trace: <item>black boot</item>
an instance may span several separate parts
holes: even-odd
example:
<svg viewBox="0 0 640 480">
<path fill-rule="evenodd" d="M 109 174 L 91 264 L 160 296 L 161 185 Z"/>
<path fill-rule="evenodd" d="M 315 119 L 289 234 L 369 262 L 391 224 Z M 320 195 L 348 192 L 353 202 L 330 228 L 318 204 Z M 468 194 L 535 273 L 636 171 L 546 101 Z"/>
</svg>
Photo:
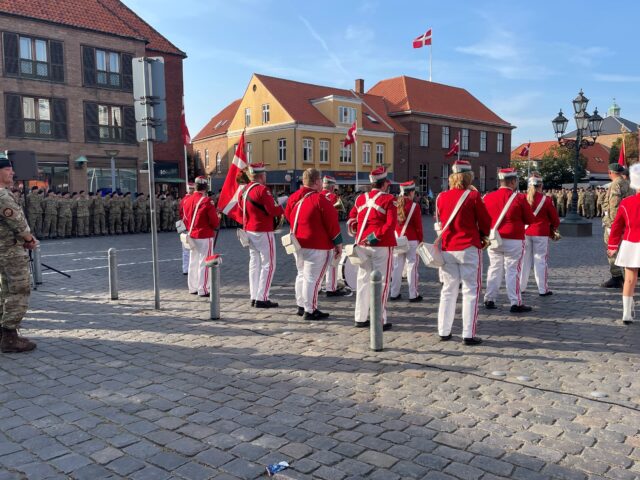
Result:
<svg viewBox="0 0 640 480">
<path fill-rule="evenodd" d="M 612 277 L 608 280 L 602 283 L 600 286 L 604 288 L 622 288 L 624 283 L 624 280 L 622 276 L 615 276 L 617 277 Z"/>
</svg>

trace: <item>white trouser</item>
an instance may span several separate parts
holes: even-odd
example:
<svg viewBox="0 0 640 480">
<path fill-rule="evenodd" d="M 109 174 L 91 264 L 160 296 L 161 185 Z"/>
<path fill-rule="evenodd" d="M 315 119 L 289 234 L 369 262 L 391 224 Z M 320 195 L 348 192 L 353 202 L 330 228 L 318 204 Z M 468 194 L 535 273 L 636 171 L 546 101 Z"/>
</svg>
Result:
<svg viewBox="0 0 640 480">
<path fill-rule="evenodd" d="M 379 247 L 357 246 L 365 260 L 359 267 L 357 277 L 355 317 L 355 322 L 364 322 L 368 320 L 370 304 L 370 280 L 371 274 L 374 270 L 378 270 L 382 275 L 382 309 L 383 323 L 387 323 L 386 307 L 389 291 L 389 278 L 391 274 L 393 259 L 392 253 L 393 247 Z"/>
<path fill-rule="evenodd" d="M 276 266 L 276 259 L 275 240 L 273 232 L 253 232 L 247 231 L 249 242 L 250 259 L 249 266 L 249 279 L 250 295 L 252 300 L 265 301 L 269 301 L 269 292 Z"/>
<path fill-rule="evenodd" d="M 312 314 L 317 308 L 317 303 L 318 293 L 326 268 L 332 258 L 333 250 L 302 249 L 294 254 L 296 262 L 297 274 L 295 285 L 296 302 L 299 307 L 304 307 L 305 311 Z"/>
<path fill-rule="evenodd" d="M 547 236 L 527 236 L 525 238 L 525 252 L 523 260 L 522 269 L 520 280 L 520 286 L 522 293 L 526 290 L 532 265 L 533 264 L 535 278 L 539 293 L 544 295 L 548 290 L 548 285 L 547 281 L 548 273 L 548 264 L 549 244 L 550 238 Z"/>
<path fill-rule="evenodd" d="M 192 239 L 195 244 L 195 249 L 190 250 L 190 255 L 188 273 L 188 288 L 190 293 L 197 293 L 200 295 L 205 295 L 209 293 L 209 280 L 208 269 L 205 264 L 205 259 L 213 253 L 213 238 L 207 238 L 205 239 Z"/>
<path fill-rule="evenodd" d="M 487 273 L 487 284 L 484 301 L 496 301 L 499 290 L 501 286 L 503 274 L 504 275 L 506 284 L 507 292 L 511 305 L 521 305 L 520 275 L 521 271 L 522 261 L 524 254 L 524 240 L 504 239 L 503 237 L 501 246 L 495 249 L 489 248 L 488 253 L 490 264 Z"/>
<path fill-rule="evenodd" d="M 328 292 L 333 292 L 337 290 L 338 286 L 337 282 L 338 272 L 338 265 L 333 265 L 330 263 L 327 268 L 325 279 L 325 290 Z"/>
<path fill-rule="evenodd" d="M 451 333 L 456 307 L 460 283 L 462 283 L 462 313 L 463 327 L 462 334 L 463 338 L 473 338 L 476 334 L 478 307 L 482 280 L 482 250 L 472 247 L 459 251 L 442 251 L 445 264 L 440 270 L 443 282 L 438 313 L 438 331 L 440 336 L 446 336 Z"/>
<path fill-rule="evenodd" d="M 419 260 L 417 253 L 418 241 L 411 240 L 409 242 L 409 250 L 405 253 L 399 254 L 393 253 L 393 271 L 391 281 L 390 296 L 395 297 L 400 294 L 403 272 L 406 262 L 407 272 L 407 277 L 409 293 L 409 298 L 412 299 L 418 297 L 418 288 L 419 276 L 418 274 Z"/>
<path fill-rule="evenodd" d="M 182 247 L 182 272 L 184 273 L 188 273 L 189 266 L 190 260 L 190 250 L 186 249 L 183 244 Z"/>
</svg>

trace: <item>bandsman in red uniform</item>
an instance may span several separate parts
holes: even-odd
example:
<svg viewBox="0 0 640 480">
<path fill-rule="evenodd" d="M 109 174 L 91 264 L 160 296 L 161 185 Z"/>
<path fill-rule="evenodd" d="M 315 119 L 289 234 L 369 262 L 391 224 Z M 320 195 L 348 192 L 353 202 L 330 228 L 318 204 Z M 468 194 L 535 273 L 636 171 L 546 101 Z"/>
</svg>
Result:
<svg viewBox="0 0 640 480">
<path fill-rule="evenodd" d="M 325 271 L 334 258 L 339 258 L 342 252 L 342 238 L 337 211 L 334 206 L 322 192 L 322 180 L 320 171 L 311 168 L 304 171 L 303 176 L 303 187 L 289 197 L 285 211 L 285 215 L 301 248 L 295 254 L 297 273 L 295 285 L 296 299 L 298 307 L 297 314 L 301 316 L 306 320 L 319 320 L 329 317 L 328 313 L 319 311 L 317 303 L 318 293 Z"/>
<path fill-rule="evenodd" d="M 535 218 L 535 222 L 529 225 L 525 232 L 525 253 L 520 280 L 520 288 L 522 293 L 526 290 L 532 265 L 538 290 L 540 296 L 551 296 L 552 292 L 548 287 L 548 264 L 549 246 L 552 235 L 558 229 L 560 222 L 557 210 L 551 198 L 543 193 L 543 179 L 538 175 L 533 173 L 528 180 L 527 200 L 533 211 Z"/>
<path fill-rule="evenodd" d="M 249 240 L 250 259 L 249 268 L 249 281 L 251 301 L 251 305 L 257 308 L 273 308 L 279 305 L 269 299 L 270 288 L 276 268 L 276 248 L 274 234 L 274 219 L 284 214 L 283 208 L 278 205 L 266 183 L 266 169 L 263 163 L 249 164 L 249 172 L 250 182 L 240 194 L 238 203 L 245 219 L 244 227 Z"/>
<path fill-rule="evenodd" d="M 492 220 L 491 228 L 494 229 L 501 216 L 503 217 L 497 230 L 502 240 L 502 245 L 495 248 L 489 247 L 488 254 L 490 263 L 487 273 L 487 285 L 484 299 L 486 309 L 497 309 L 495 302 L 504 276 L 512 313 L 518 313 L 531 311 L 531 307 L 524 305 L 522 301 L 520 286 L 520 276 L 525 245 L 525 225 L 531 225 L 536 221 L 533 212 L 525 196 L 517 191 L 518 181 L 517 171 L 511 167 L 499 170 L 500 189 L 484 196 L 484 202 Z"/>
<path fill-rule="evenodd" d="M 338 280 L 337 276 L 338 270 L 337 262 L 332 261 L 327 268 L 325 280 L 325 289 L 327 297 L 343 296 L 349 292 L 344 288 L 338 288 Z M 336 192 L 336 181 L 334 177 L 326 175 L 322 181 L 322 189 L 320 193 L 322 195 L 333 205 L 337 213 L 337 210 L 340 205 L 340 200 Z"/>
<path fill-rule="evenodd" d="M 187 192 L 184 197 L 180 200 L 179 205 L 179 217 L 183 222 L 186 226 L 186 222 L 184 222 L 184 206 L 189 196 L 193 194 L 195 190 L 195 184 L 190 182 L 187 186 Z M 183 275 L 188 275 L 188 271 L 190 258 L 190 251 L 182 245 L 182 269 Z"/>
<path fill-rule="evenodd" d="M 443 228 L 455 214 L 448 227 L 442 232 L 441 247 L 445 264 L 440 270 L 440 277 L 443 283 L 438 313 L 438 330 L 441 341 L 449 341 L 452 337 L 451 332 L 460 285 L 462 285 L 462 315 L 463 327 L 462 332 L 463 342 L 467 345 L 478 345 L 482 340 L 476 336 L 478 312 L 482 279 L 482 256 L 483 238 L 489 235 L 491 219 L 479 193 L 472 185 L 474 176 L 469 162 L 462 160 L 454 162 L 449 180 L 450 190 L 443 192 L 437 197 L 436 204 L 437 216 Z M 461 200 L 462 202 L 457 212 L 454 211 Z"/>
<path fill-rule="evenodd" d="M 414 181 L 408 181 L 400 185 L 400 195 L 397 200 L 398 222 L 396 229 L 396 238 L 405 237 L 408 243 L 408 250 L 399 253 L 397 246 L 393 253 L 394 261 L 390 292 L 390 300 L 401 300 L 400 292 L 405 262 L 407 266 L 407 278 L 409 293 L 409 302 L 419 302 L 424 299 L 418 292 L 419 276 L 418 272 L 419 260 L 417 253 L 417 247 L 423 240 L 423 232 L 421 211 L 420 206 L 414 201 L 416 186 Z"/>
<path fill-rule="evenodd" d="M 397 209 L 394 196 L 387 193 L 390 183 L 387 177 L 386 167 L 382 166 L 372 171 L 369 177 L 372 185 L 370 192 L 358 196 L 349 214 L 349 228 L 356 231 L 356 244 L 364 261 L 359 267 L 357 278 L 355 318 L 355 326 L 361 328 L 370 326 L 368 316 L 370 304 L 370 279 L 372 271 L 377 270 L 382 274 L 382 302 L 383 330 L 388 330 L 392 328 L 392 324 L 387 321 L 386 305 L 389 293 L 389 285 L 393 260 L 392 251 L 396 244 L 395 232 L 397 223 Z"/>
</svg>

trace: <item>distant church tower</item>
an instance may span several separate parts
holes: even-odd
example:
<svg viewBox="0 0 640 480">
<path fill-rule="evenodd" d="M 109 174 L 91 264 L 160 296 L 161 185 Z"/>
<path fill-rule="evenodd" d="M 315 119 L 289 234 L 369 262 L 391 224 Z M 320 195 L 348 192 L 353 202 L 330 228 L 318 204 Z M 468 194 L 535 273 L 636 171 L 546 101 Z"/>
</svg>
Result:
<svg viewBox="0 0 640 480">
<path fill-rule="evenodd" d="M 607 114 L 607 116 L 618 118 L 620 118 L 620 110 L 621 112 L 620 106 L 616 104 L 615 98 L 613 99 L 613 103 L 609 108 Z"/>
</svg>

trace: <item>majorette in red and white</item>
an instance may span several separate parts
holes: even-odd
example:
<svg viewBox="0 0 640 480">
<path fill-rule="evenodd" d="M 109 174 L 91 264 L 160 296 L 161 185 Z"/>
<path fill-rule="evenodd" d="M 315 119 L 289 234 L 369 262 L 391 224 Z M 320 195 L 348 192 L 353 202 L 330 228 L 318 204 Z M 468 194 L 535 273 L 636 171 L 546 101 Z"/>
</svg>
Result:
<svg viewBox="0 0 640 480">
<path fill-rule="evenodd" d="M 208 184 L 206 177 L 195 178 L 196 192 L 185 197 L 183 207 L 183 221 L 195 246 L 190 252 L 188 271 L 188 288 L 190 293 L 205 296 L 209 295 L 209 286 L 208 269 L 205 264 L 206 258 L 213 254 L 213 242 L 219 223 L 216 208 L 207 194 Z"/>
<path fill-rule="evenodd" d="M 478 190 L 468 188 L 472 183 L 466 179 L 455 178 L 456 182 L 450 190 L 440 193 L 436 200 L 436 217 L 442 229 L 448 223 L 464 193 L 468 190 L 467 196 L 451 223 L 442 233 L 441 248 L 445 264 L 440 270 L 440 278 L 443 284 L 440 296 L 438 315 L 438 332 L 442 340 L 450 340 L 460 283 L 462 285 L 462 320 L 463 324 L 462 335 L 466 342 L 470 344 L 480 343 L 477 334 L 478 307 L 482 281 L 482 238 L 489 234 L 491 220 Z M 454 163 L 452 167 L 453 175 L 463 173 L 471 172 L 471 165 L 466 161 L 462 160 Z"/>
<path fill-rule="evenodd" d="M 484 200 L 488 212 L 492 220 L 491 228 L 494 229 L 503 211 L 505 212 L 497 230 L 502 240 L 502 245 L 495 248 L 489 248 L 488 253 L 490 264 L 487 274 L 487 285 L 484 299 L 486 308 L 494 308 L 504 275 L 509 300 L 511 304 L 511 311 L 515 313 L 530 311 L 530 307 L 523 305 L 520 287 L 520 277 L 525 245 L 525 225 L 533 224 L 535 220 L 532 210 L 524 195 L 517 192 L 518 173 L 514 168 L 505 168 L 498 171 L 498 175 L 501 185 L 498 190 L 485 195 Z"/>
<path fill-rule="evenodd" d="M 187 185 L 187 192 L 184 197 L 180 201 L 178 207 L 178 217 L 186 224 L 184 221 L 184 206 L 186 201 L 189 197 L 195 190 L 195 183 L 189 182 Z M 182 244 L 182 272 L 184 275 L 188 275 L 189 266 L 190 258 L 190 251 Z"/>
<path fill-rule="evenodd" d="M 355 320 L 357 327 L 367 326 L 370 301 L 370 279 L 372 271 L 377 270 L 381 272 L 383 288 L 382 296 L 383 310 L 383 323 L 387 324 L 386 304 L 389 293 L 389 283 L 392 267 L 392 251 L 396 243 L 395 233 L 397 222 L 397 209 L 394 196 L 386 192 L 390 183 L 387 178 L 387 169 L 383 166 L 372 171 L 369 177 L 372 184 L 371 191 L 357 197 L 354 207 L 350 210 L 348 223 L 353 231 L 356 225 L 356 243 L 364 261 L 359 268 L 357 278 Z M 385 329 L 391 328 L 390 324 Z"/>
<path fill-rule="evenodd" d="M 408 244 L 408 250 L 400 252 L 398 248 L 394 249 L 393 258 L 393 269 L 390 292 L 390 300 L 397 300 L 401 298 L 400 292 L 402 280 L 402 274 L 406 263 L 407 269 L 407 280 L 409 292 L 409 301 L 418 302 L 422 300 L 422 296 L 418 293 L 419 275 L 419 261 L 417 250 L 419 243 L 423 241 L 423 235 L 422 218 L 420 206 L 414 200 L 416 188 L 415 182 L 409 181 L 400 184 L 400 195 L 397 200 L 398 210 L 398 223 L 396 227 L 396 237 L 405 237 Z"/>
<path fill-rule="evenodd" d="M 535 222 L 529 225 L 525 231 L 525 252 L 520 279 L 520 288 L 522 293 L 526 290 L 532 265 L 539 294 L 544 297 L 552 294 L 548 287 L 548 261 L 550 241 L 554 231 L 558 229 L 560 223 L 557 211 L 551 198 L 542 192 L 543 180 L 539 175 L 533 173 L 528 180 L 529 190 L 527 198 L 535 217 Z"/>
<path fill-rule="evenodd" d="M 274 232 L 274 219 L 284 214 L 283 208 L 277 204 L 270 190 L 266 185 L 266 166 L 260 162 L 248 166 L 249 174 L 252 181 L 241 189 L 237 197 L 240 213 L 239 217 L 248 237 L 250 254 L 249 273 L 249 282 L 251 301 L 252 305 L 258 308 L 270 308 L 279 306 L 276 302 L 271 302 L 269 297 L 270 289 L 276 267 L 276 248 Z"/>
<path fill-rule="evenodd" d="M 325 280 L 325 290 L 327 296 L 343 296 L 349 292 L 343 288 L 338 289 L 338 267 L 337 262 L 333 261 L 329 263 L 326 271 Z M 320 194 L 324 196 L 335 207 L 336 213 L 341 201 L 335 191 L 337 182 L 335 178 L 326 174 L 322 181 L 323 188 Z"/>
</svg>

